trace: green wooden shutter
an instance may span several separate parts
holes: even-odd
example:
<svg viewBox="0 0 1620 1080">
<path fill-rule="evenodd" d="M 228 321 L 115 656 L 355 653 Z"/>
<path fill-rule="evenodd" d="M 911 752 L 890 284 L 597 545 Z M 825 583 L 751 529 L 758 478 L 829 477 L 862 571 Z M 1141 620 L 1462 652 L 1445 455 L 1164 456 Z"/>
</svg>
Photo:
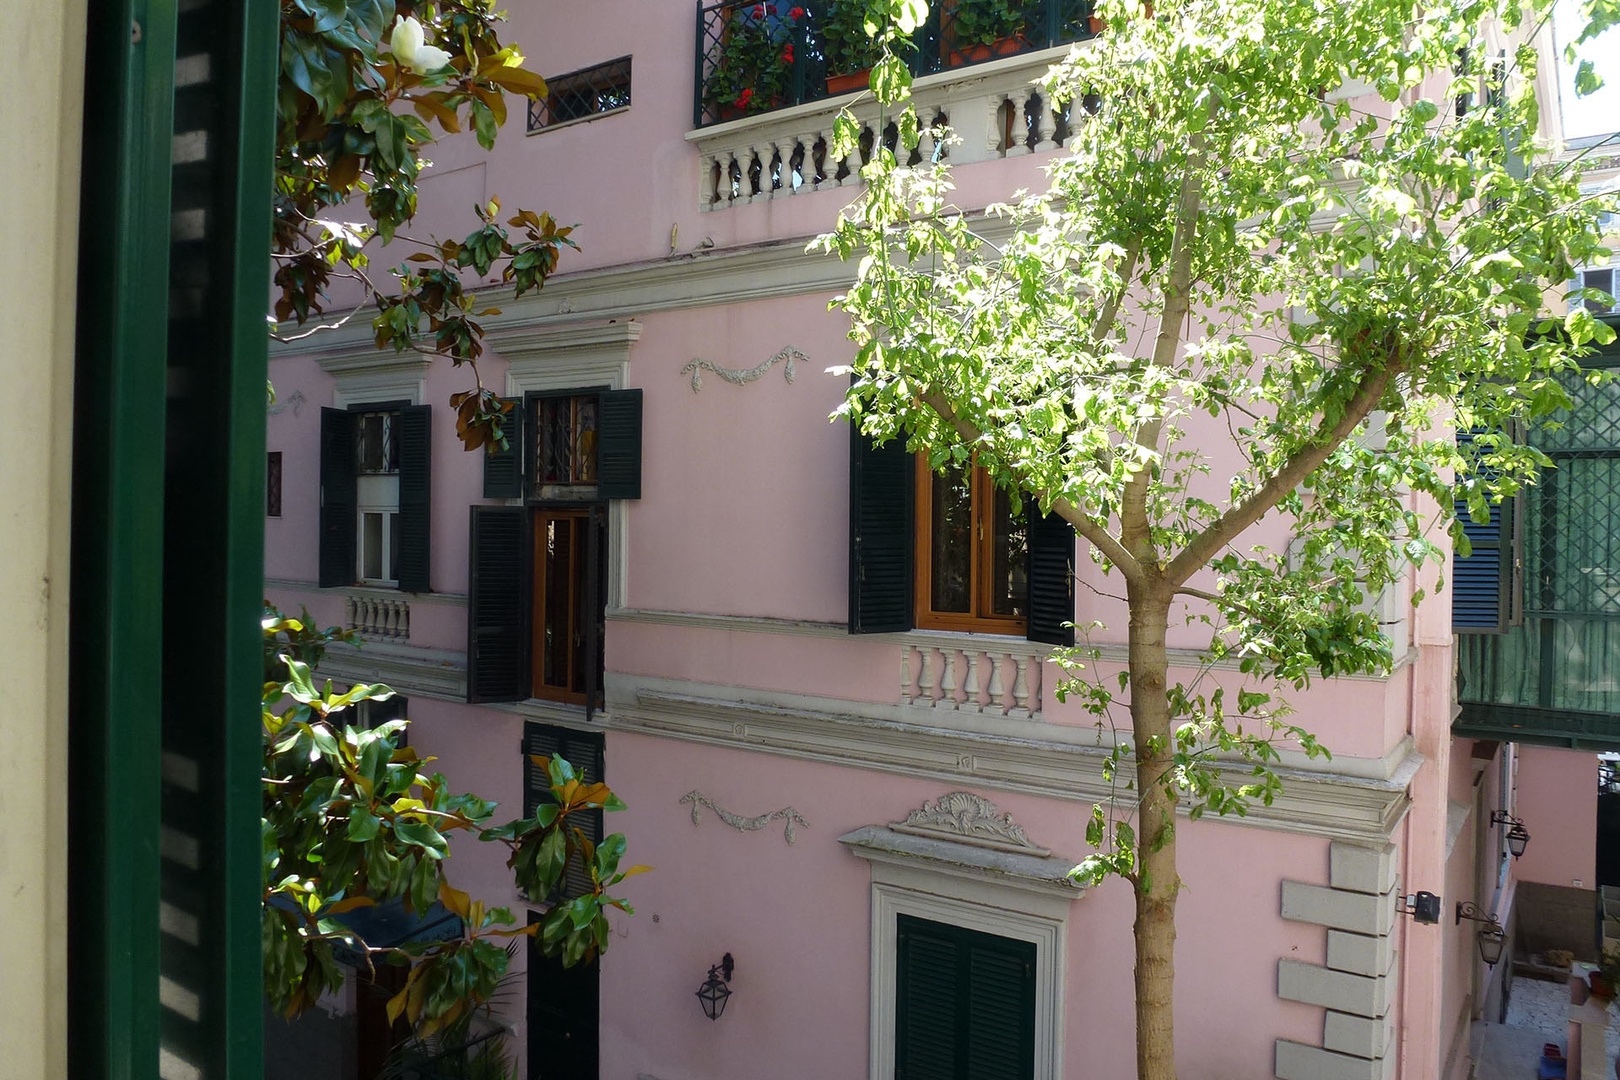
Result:
<svg viewBox="0 0 1620 1080">
<path fill-rule="evenodd" d="M 356 540 L 358 499 L 355 454 L 355 414 L 339 409 L 323 408 L 321 412 L 319 546 L 319 587 L 338 587 L 353 584 L 356 576 Z"/>
<path fill-rule="evenodd" d="M 1490 506 L 1488 520 L 1479 524 L 1471 519 L 1465 500 L 1458 499 L 1455 506 L 1456 515 L 1471 546 L 1470 554 L 1464 558 L 1454 551 L 1451 576 L 1453 628 L 1456 633 L 1504 633 L 1510 625 L 1514 582 L 1514 503 L 1510 499 Z M 1472 433 L 1458 432 L 1458 444 L 1466 449 L 1472 442 Z"/>
<path fill-rule="evenodd" d="M 527 1050 L 533 1076 L 563 1080 L 598 1080 L 600 1073 L 600 978 L 602 958 L 564 968 L 560 957 L 546 957 L 539 949 L 539 935 L 537 930 L 529 936 L 526 982 L 527 994 Z M 533 927 L 542 917 L 531 910 L 527 921 Z"/>
<path fill-rule="evenodd" d="M 508 444 L 506 449 L 485 453 L 483 463 L 483 497 L 493 499 L 521 498 L 523 494 L 523 465 L 525 458 L 524 432 L 526 407 L 523 399 L 501 399 L 513 406 L 505 415 L 503 426 Z"/>
<path fill-rule="evenodd" d="M 561 756 L 571 764 L 583 782 L 592 783 L 604 781 L 604 736 L 597 732 L 582 732 L 564 728 L 529 723 L 525 725 L 523 743 L 525 787 L 524 815 L 531 818 L 539 806 L 552 800 L 545 762 L 554 754 Z M 567 899 L 591 891 L 590 874 L 577 861 L 570 863 L 565 872 L 565 883 L 561 896 Z M 593 843 L 599 843 L 603 835 L 603 811 L 593 810 L 571 818 Z"/>
<path fill-rule="evenodd" d="M 1032 1080 L 1034 1072 L 1035 944 L 901 914 L 897 916 L 895 1059 L 897 1080 Z"/>
<path fill-rule="evenodd" d="M 605 506 L 596 505 L 591 507 L 586 529 L 585 584 L 579 616 L 585 635 L 582 657 L 585 693 L 586 721 L 592 720 L 595 711 L 602 706 L 604 682 L 606 572 L 608 538 Z"/>
<path fill-rule="evenodd" d="M 395 555 L 398 587 L 405 592 L 430 592 L 431 533 L 431 406 L 422 405 L 401 408 L 397 422 L 399 445 L 399 550 Z"/>
<path fill-rule="evenodd" d="M 530 592 L 528 509 L 520 506 L 470 507 L 467 679 L 469 702 L 516 701 L 530 697 L 529 656 L 528 612 Z"/>
<path fill-rule="evenodd" d="M 913 509 L 915 476 L 913 458 L 898 439 L 879 447 L 851 424 L 850 504 L 849 511 L 849 632 L 854 634 L 905 631 L 913 627 Z"/>
<path fill-rule="evenodd" d="M 204 0 L 184 5 L 91 0 L 87 10 L 85 151 L 80 220 L 80 319 L 77 337 L 69 642 L 71 770 L 68 869 L 68 1075 L 75 1080 L 142 1080 L 162 1074 L 221 1080 L 262 1071 L 260 929 L 261 734 L 242 720 L 262 692 L 265 329 L 278 27 L 277 5 Z M 200 938 L 172 928 L 205 926 Z"/>
<path fill-rule="evenodd" d="M 1029 520 L 1027 638 L 1032 641 L 1065 646 L 1074 645 L 1074 606 L 1073 571 L 1075 556 L 1075 532 L 1071 525 L 1056 514 L 1041 514 L 1033 501 L 1026 504 Z"/>
<path fill-rule="evenodd" d="M 599 396 L 598 467 L 598 495 L 604 499 L 639 499 L 641 495 L 642 416 L 643 408 L 641 388 L 618 391 L 604 391 Z"/>
</svg>

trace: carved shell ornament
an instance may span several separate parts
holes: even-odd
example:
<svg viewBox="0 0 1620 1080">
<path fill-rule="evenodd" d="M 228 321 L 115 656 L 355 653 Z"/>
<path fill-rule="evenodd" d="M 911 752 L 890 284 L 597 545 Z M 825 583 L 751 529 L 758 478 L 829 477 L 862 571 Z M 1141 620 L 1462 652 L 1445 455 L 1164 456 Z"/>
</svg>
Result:
<svg viewBox="0 0 1620 1080">
<path fill-rule="evenodd" d="M 1021 826 L 989 800 L 967 791 L 957 791 L 942 796 L 910 811 L 905 821 L 893 823 L 890 827 L 898 832 L 947 839 L 993 849 L 1046 857 L 1051 852 L 1031 841 Z"/>
</svg>

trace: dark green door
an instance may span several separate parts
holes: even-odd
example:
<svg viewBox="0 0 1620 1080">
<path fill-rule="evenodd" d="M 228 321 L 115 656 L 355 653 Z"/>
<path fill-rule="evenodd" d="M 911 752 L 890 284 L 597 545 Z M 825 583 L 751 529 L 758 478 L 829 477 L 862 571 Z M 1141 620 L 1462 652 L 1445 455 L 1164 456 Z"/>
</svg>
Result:
<svg viewBox="0 0 1620 1080">
<path fill-rule="evenodd" d="M 1034 1074 L 1035 944 L 902 914 L 898 915 L 895 1080 L 1031 1080 Z"/>
</svg>

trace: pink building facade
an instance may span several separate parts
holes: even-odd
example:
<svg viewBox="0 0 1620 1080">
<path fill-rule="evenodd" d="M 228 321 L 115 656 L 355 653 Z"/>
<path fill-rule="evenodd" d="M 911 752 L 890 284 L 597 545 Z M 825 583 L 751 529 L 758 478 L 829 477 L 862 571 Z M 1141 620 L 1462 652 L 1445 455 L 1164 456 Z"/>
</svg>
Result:
<svg viewBox="0 0 1620 1080">
<path fill-rule="evenodd" d="M 1014 1076 L 1127 1076 L 1133 1071 L 1131 895 L 1122 881 L 1083 891 L 1068 883 L 1108 750 L 1088 713 L 1055 699 L 1050 643 L 1029 639 L 1030 612 L 1001 626 L 857 632 L 870 519 L 911 499 L 861 500 L 876 473 L 833 412 L 845 384 L 826 370 L 852 358 L 844 321 L 826 308 L 852 270 L 803 250 L 857 190 L 824 150 L 835 106 L 819 99 L 729 120 L 693 97 L 693 9 L 610 0 L 584 16 L 517 8 L 510 34 L 547 78 L 604 64 L 553 89 L 603 80 L 525 136 L 516 117 L 491 156 L 460 140 L 436 147 L 415 235 L 463 235 L 472 205 L 493 197 L 579 223 L 580 246 L 545 289 L 490 316 L 482 380 L 520 403 L 526 430 L 509 460 L 462 452 L 446 400 L 470 380 L 445 364 L 373 350 L 366 319 L 289 344 L 273 354 L 266 590 L 273 603 L 362 631 L 365 648 L 333 651 L 325 672 L 339 681 L 384 681 L 401 692 L 413 739 L 457 785 L 523 808 L 526 750 L 560 748 L 599 772 L 630 806 L 606 821 L 654 871 L 623 886 L 637 914 L 619 919 L 600 970 L 542 996 L 560 975 L 536 968 L 509 1008 L 513 1047 L 534 1067 L 561 1044 L 586 1046 L 558 1075 L 655 1080 L 896 1076 L 896 1055 L 959 1054 L 983 1026 L 1018 1044 Z M 1182 823 L 1176 1055 L 1187 1078 L 1465 1077 L 1473 1021 L 1494 1018 L 1506 966 L 1481 963 L 1474 923 L 1452 918 L 1456 902 L 1471 901 L 1512 929 L 1514 896 L 1527 880 L 1595 904 L 1595 767 L 1590 753 L 1454 736 L 1457 656 L 1448 591 L 1411 606 L 1412 583 L 1378 601 L 1398 659 L 1389 677 L 1328 680 L 1291 701 L 1333 756 L 1329 762 L 1285 754 L 1283 795 L 1245 818 Z M 918 81 L 918 100 L 957 126 L 958 204 L 974 209 L 1038 181 L 1065 119 L 1029 87 L 1061 49 L 943 70 Z M 1085 586 L 1102 580 L 1084 552 L 1056 556 L 1082 583 L 1062 594 L 1074 622 L 1102 621 L 1103 667 L 1123 662 L 1124 610 Z M 449 866 L 457 886 L 524 910 L 494 846 L 459 845 Z M 709 1022 L 692 993 L 725 953 L 736 961 L 724 1016 Z M 1507 857 L 1500 811 L 1523 818 L 1537 841 L 1519 864 Z M 1420 925 L 1401 912 L 1418 889 L 1442 897 L 1441 922 Z M 590 1001 L 566 1016 L 545 1006 L 544 996 Z M 1198 638 L 1172 641 L 1191 668 Z"/>
</svg>

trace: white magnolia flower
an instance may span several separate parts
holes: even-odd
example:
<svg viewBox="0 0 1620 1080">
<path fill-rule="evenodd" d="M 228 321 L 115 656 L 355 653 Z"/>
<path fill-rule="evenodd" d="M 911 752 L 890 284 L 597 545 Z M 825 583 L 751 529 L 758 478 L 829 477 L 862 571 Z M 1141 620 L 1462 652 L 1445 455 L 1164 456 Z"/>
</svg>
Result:
<svg viewBox="0 0 1620 1080">
<path fill-rule="evenodd" d="M 421 23 L 413 17 L 397 16 L 387 49 L 401 65 L 421 74 L 427 74 L 445 67 L 452 58 L 450 53 L 437 47 L 424 44 L 424 32 Z"/>
</svg>

